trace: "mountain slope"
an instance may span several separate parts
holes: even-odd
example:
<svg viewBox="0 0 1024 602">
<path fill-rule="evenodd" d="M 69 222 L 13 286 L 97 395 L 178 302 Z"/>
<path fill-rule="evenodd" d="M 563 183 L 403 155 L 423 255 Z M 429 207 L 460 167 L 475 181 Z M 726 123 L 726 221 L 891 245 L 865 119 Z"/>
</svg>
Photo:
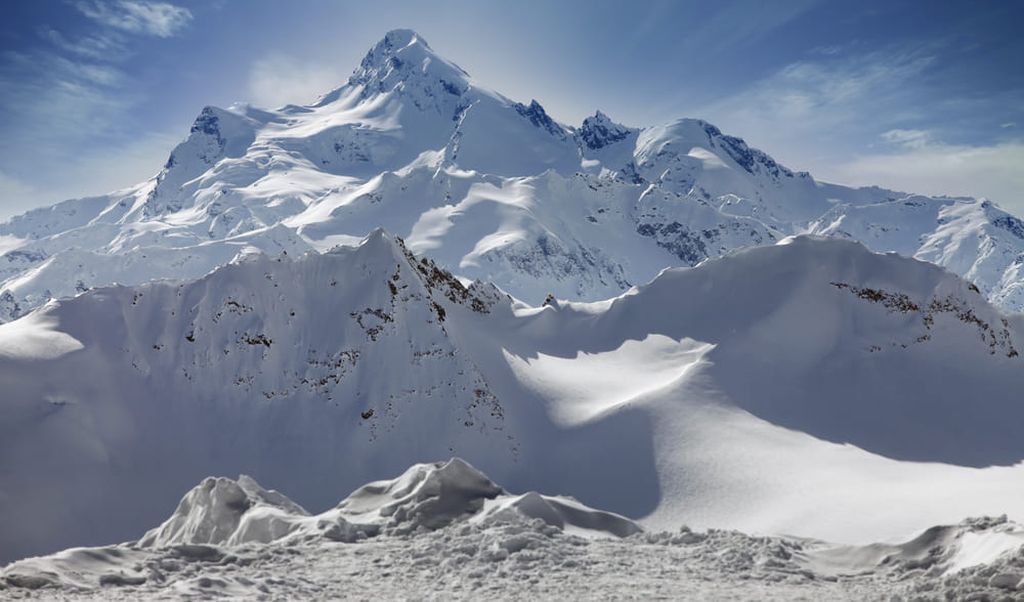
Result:
<svg viewBox="0 0 1024 602">
<path fill-rule="evenodd" d="M 395 29 L 372 48 L 346 83 L 307 106 L 204 108 L 158 175 L 130 189 L 33 210 L 0 225 L 0 320 L 12 320 L 53 298 L 72 296 L 91 287 L 199 277 L 252 247 L 274 255 L 284 249 L 294 254 L 355 243 L 376 227 L 385 227 L 460 276 L 491 281 L 517 298 L 539 304 L 549 293 L 561 298 L 598 301 L 650 279 L 666 266 L 691 266 L 747 246 L 770 245 L 789 235 L 807 232 L 858 240 L 877 251 L 891 251 L 939 264 L 975 283 L 987 298 L 1007 311 L 1024 308 L 1020 258 L 1024 256 L 1024 225 L 986 201 L 923 197 L 879 189 L 854 189 L 817 182 L 808 174 L 794 172 L 705 121 L 686 119 L 648 128 L 627 127 L 598 112 L 576 128 L 553 121 L 539 102 L 519 103 L 478 85 L 458 66 L 439 55 L 416 32 Z"/>
<path fill-rule="evenodd" d="M 6 384 L 0 414 L 0 547 L 9 559 L 62 547 L 131 538 L 172 510 L 166 503 L 208 474 L 251 474 L 261 482 L 291 493 L 303 507 L 318 512 L 360 484 L 412 464 L 458 454 L 517 490 L 549 491 L 637 519 L 655 528 L 716 525 L 853 542 L 885 539 L 967 516 L 1015 513 L 1020 495 L 1022 418 L 1021 318 L 1001 316 L 971 285 L 932 265 L 893 255 L 875 255 L 854 242 L 801 237 L 683 269 L 666 270 L 650 284 L 608 301 L 588 304 L 553 301 L 538 308 L 515 303 L 489 284 L 466 286 L 428 260 L 414 257 L 399 240 L 378 230 L 357 246 L 303 256 L 250 254 L 195 281 L 97 289 L 0 326 L 0 380 Z"/>
</svg>

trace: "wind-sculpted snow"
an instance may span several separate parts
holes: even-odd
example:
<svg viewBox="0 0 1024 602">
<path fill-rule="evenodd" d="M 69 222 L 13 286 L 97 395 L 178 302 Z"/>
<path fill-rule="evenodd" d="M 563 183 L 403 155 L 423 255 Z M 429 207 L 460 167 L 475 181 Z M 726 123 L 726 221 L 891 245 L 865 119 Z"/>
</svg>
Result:
<svg viewBox="0 0 1024 602">
<path fill-rule="evenodd" d="M 650 283 L 606 302 L 580 303 L 552 299 L 538 308 L 515 302 L 489 283 L 465 283 L 385 232 L 376 231 L 357 246 L 301 256 L 248 254 L 196 281 L 91 290 L 73 299 L 53 302 L 20 320 L 1 325 L 0 472 L 0 545 L 5 561 L 66 547 L 130 539 L 172 511 L 168 503 L 208 474 L 245 474 L 291 495 L 305 510 L 319 512 L 359 485 L 417 463 L 458 454 L 515 491 L 546 491 L 638 520 L 650 528 L 725 527 L 857 543 L 885 539 L 969 516 L 1018 514 L 1022 486 L 1022 410 L 1016 392 L 1024 388 L 1021 319 L 1002 315 L 970 284 L 926 262 L 871 252 L 852 242 L 801 237 L 661 274 Z M 235 533 L 257 490 L 210 481 L 209 499 L 225 512 L 215 520 L 185 518 L 166 535 Z M 499 515 L 509 507 L 546 520 L 569 522 L 577 507 L 526 496 L 482 509 Z M 274 538 L 292 528 L 270 508 L 250 532 Z M 336 537 L 355 534 L 347 517 Z M 417 501 L 401 512 L 416 515 Z"/>
<path fill-rule="evenodd" d="M 861 241 L 875 251 L 892 251 L 940 265 L 976 284 L 986 298 L 1008 311 L 1024 308 L 1023 240 L 1021 222 L 987 201 L 924 197 L 874 188 L 854 189 L 815 181 L 809 174 L 791 171 L 761 151 L 703 121 L 687 118 L 648 128 L 625 127 L 599 111 L 576 127 L 559 124 L 538 101 L 517 102 L 476 84 L 464 70 L 436 53 L 416 32 L 395 29 L 374 46 L 346 82 L 309 105 L 266 110 L 245 105 L 204 108 L 158 174 L 139 185 L 103 196 L 78 199 L 25 213 L 0 225 L 0 320 L 10 321 L 51 299 L 69 297 L 94 287 L 196 278 L 254 248 L 267 253 L 325 251 L 338 244 L 354 245 L 376 227 L 385 227 L 460 276 L 491 281 L 514 296 L 536 305 L 549 295 L 588 302 L 611 297 L 649 280 L 667 266 L 690 266 L 749 246 L 770 245 L 791 234 L 813 233 Z"/>
<path fill-rule="evenodd" d="M 137 542 L 137 546 L 146 548 L 199 544 L 240 545 L 319 536 L 335 541 L 353 542 L 380 535 L 406 535 L 426 530 L 436 530 L 457 522 L 481 523 L 537 519 L 563 530 L 596 535 L 625 537 L 642 531 L 636 523 L 617 515 L 589 508 L 571 499 L 544 496 L 534 492 L 518 495 L 509 494 L 465 461 L 455 458 L 445 462 L 414 465 L 395 479 L 370 483 L 359 488 L 331 509 L 313 516 L 280 493 L 263 490 L 251 477 L 243 476 L 236 480 L 208 477 L 183 498 L 172 516 Z"/>
<path fill-rule="evenodd" d="M 617 597 L 768 599 L 975 599 L 1013 595 L 1023 589 L 1020 566 L 1024 529 L 1004 517 L 969 519 L 958 524 L 929 528 L 906 543 L 847 546 L 790 537 L 757 537 L 727 530 L 648 532 L 621 516 L 590 508 L 574 500 L 535 493 L 511 495 L 461 459 L 412 466 L 397 478 L 365 484 L 333 508 L 313 517 L 280 493 L 264 490 L 252 479 L 207 478 L 184 497 L 171 517 L 136 542 L 98 548 L 78 548 L 13 563 L 0 570 L 0 588 L 18 597 L 59 597 L 63 599 L 157 599 L 169 596 L 331 599 L 342 597 L 407 598 L 410 592 L 426 598 L 469 599 L 489 595 L 549 599 Z"/>
</svg>

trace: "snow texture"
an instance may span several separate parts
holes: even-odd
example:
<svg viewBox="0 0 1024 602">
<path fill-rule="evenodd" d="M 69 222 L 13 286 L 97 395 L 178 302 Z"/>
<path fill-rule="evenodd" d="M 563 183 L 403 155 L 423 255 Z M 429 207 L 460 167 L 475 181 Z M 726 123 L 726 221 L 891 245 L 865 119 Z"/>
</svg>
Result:
<svg viewBox="0 0 1024 602">
<path fill-rule="evenodd" d="M 563 498 L 552 498 L 535 493 L 513 497 L 460 459 L 413 467 L 395 479 L 365 485 L 328 512 L 312 517 L 279 493 L 263 491 L 252 479 L 208 478 L 187 494 L 169 520 L 137 542 L 99 548 L 78 548 L 14 563 L 0 570 L 0 592 L 19 598 L 130 600 L 196 597 L 337 599 L 344 598 L 406 599 L 412 591 L 424 599 L 476 599 L 487 596 L 515 599 L 607 598 L 904 600 L 1008 598 L 1023 590 L 1024 529 L 1004 518 L 967 520 L 957 525 L 931 528 L 905 544 L 878 544 L 856 547 L 782 537 L 755 537 L 732 531 L 697 532 L 684 527 L 672 532 L 644 532 L 634 522 Z M 243 524 L 263 523 L 271 516 L 289 527 L 268 538 L 268 531 L 247 529 Z M 978 558 L 979 541 L 1001 541 Z M 338 537 L 342 523 L 350 536 Z M 199 529 L 180 529 L 186 523 Z"/>
</svg>

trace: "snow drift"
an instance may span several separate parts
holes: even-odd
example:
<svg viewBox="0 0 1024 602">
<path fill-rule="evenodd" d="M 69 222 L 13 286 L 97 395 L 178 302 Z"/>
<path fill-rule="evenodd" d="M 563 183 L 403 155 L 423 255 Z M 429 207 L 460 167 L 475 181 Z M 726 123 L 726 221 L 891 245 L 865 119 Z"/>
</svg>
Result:
<svg viewBox="0 0 1024 602">
<path fill-rule="evenodd" d="M 268 543 L 294 537 L 321 536 L 333 541 L 352 542 L 379 535 L 402 535 L 445 527 L 457 521 L 480 523 L 537 519 L 559 529 L 596 536 L 629 536 L 642 530 L 636 523 L 618 515 L 589 508 L 571 499 L 545 496 L 535 492 L 512 496 L 462 459 L 454 458 L 450 461 L 415 465 L 395 479 L 370 483 L 359 488 L 333 508 L 314 516 L 281 494 L 264 490 L 251 478 L 243 475 L 237 481 L 225 478 L 207 478 L 184 497 L 173 514 L 159 527 L 150 531 L 137 542 L 138 547 L 148 548 L 187 544 L 241 545 L 251 543 Z"/>
<path fill-rule="evenodd" d="M 380 598 L 404 597 L 411 590 L 430 597 L 477 597 L 486 590 L 505 594 L 526 588 L 543 598 L 660 593 L 672 598 L 722 596 L 733 598 L 824 596 L 830 599 L 914 599 L 922 594 L 948 599 L 1007 595 L 1024 588 L 1019 570 L 1024 529 L 1004 517 L 971 519 L 954 525 L 932 527 L 906 543 L 847 546 L 783 537 L 754 537 L 733 531 L 697 532 L 685 527 L 673 532 L 644 532 L 636 523 L 617 515 L 590 508 L 574 500 L 535 493 L 512 496 L 464 461 L 457 459 L 413 466 L 396 478 L 364 485 L 333 508 L 313 517 L 278 492 L 264 490 L 252 479 L 207 478 L 185 496 L 169 519 L 138 541 L 99 548 L 74 548 L 49 556 L 17 561 L 0 570 L 0 590 L 9 589 L 17 595 L 47 594 L 84 599 L 161 599 L 169 595 L 330 598 L 372 591 Z M 630 568 L 627 579 L 620 578 L 624 564 Z"/>
</svg>

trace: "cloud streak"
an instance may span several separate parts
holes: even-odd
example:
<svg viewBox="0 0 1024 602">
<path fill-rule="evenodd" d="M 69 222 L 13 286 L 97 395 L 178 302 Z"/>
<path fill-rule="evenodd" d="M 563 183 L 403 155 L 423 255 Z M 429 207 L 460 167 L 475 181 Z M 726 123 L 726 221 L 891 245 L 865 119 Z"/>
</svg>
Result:
<svg viewBox="0 0 1024 602">
<path fill-rule="evenodd" d="M 105 33 L 97 35 L 89 35 L 74 39 L 69 38 L 57 30 L 47 26 L 43 26 L 38 29 L 40 37 L 49 42 L 56 48 L 67 52 L 75 56 L 91 60 L 108 61 L 116 61 L 127 57 L 127 50 L 123 42 L 117 34 Z"/>
<path fill-rule="evenodd" d="M 44 202 L 54 202 L 70 197 L 102 192 L 134 183 L 156 171 L 174 141 L 162 133 L 142 128 L 135 111 L 147 97 L 127 67 L 141 38 L 166 38 L 180 32 L 193 19 L 189 10 L 163 2 L 82 0 L 68 7 L 69 13 L 76 9 L 91 20 L 72 35 L 48 24 L 38 24 L 33 30 L 35 43 L 0 53 L 0 118 L 3 122 L 3 145 L 0 149 L 0 196 L 5 216 Z M 46 177 L 40 178 L 40 166 L 45 166 Z"/>
<path fill-rule="evenodd" d="M 935 57 L 919 52 L 877 52 L 837 59 L 830 55 L 824 60 L 806 60 L 792 63 L 754 84 L 746 90 L 705 107 L 704 111 L 734 122 L 749 130 L 760 131 L 768 129 L 790 133 L 794 130 L 820 132 L 822 128 L 864 127 L 863 118 L 872 113 L 872 124 L 897 123 L 915 115 L 910 111 L 887 111 L 880 113 L 872 109 L 882 106 L 906 105 L 902 100 L 906 93 L 905 83 L 918 77 L 933 64 Z M 786 127 L 779 127 L 779 119 L 784 121 Z"/>
<path fill-rule="evenodd" d="M 932 143 L 932 136 L 931 132 L 925 130 L 911 129 L 902 129 L 896 128 L 882 133 L 880 137 L 884 140 L 891 143 L 909 148 L 924 148 Z"/>
<path fill-rule="evenodd" d="M 186 27 L 192 19 L 192 13 L 186 8 L 163 2 L 151 2 L 140 0 L 117 0 L 113 2 L 102 2 L 98 0 L 81 0 L 74 5 L 83 15 L 99 23 L 118 30 L 136 34 L 150 35 L 165 38 L 175 35 Z"/>
</svg>

